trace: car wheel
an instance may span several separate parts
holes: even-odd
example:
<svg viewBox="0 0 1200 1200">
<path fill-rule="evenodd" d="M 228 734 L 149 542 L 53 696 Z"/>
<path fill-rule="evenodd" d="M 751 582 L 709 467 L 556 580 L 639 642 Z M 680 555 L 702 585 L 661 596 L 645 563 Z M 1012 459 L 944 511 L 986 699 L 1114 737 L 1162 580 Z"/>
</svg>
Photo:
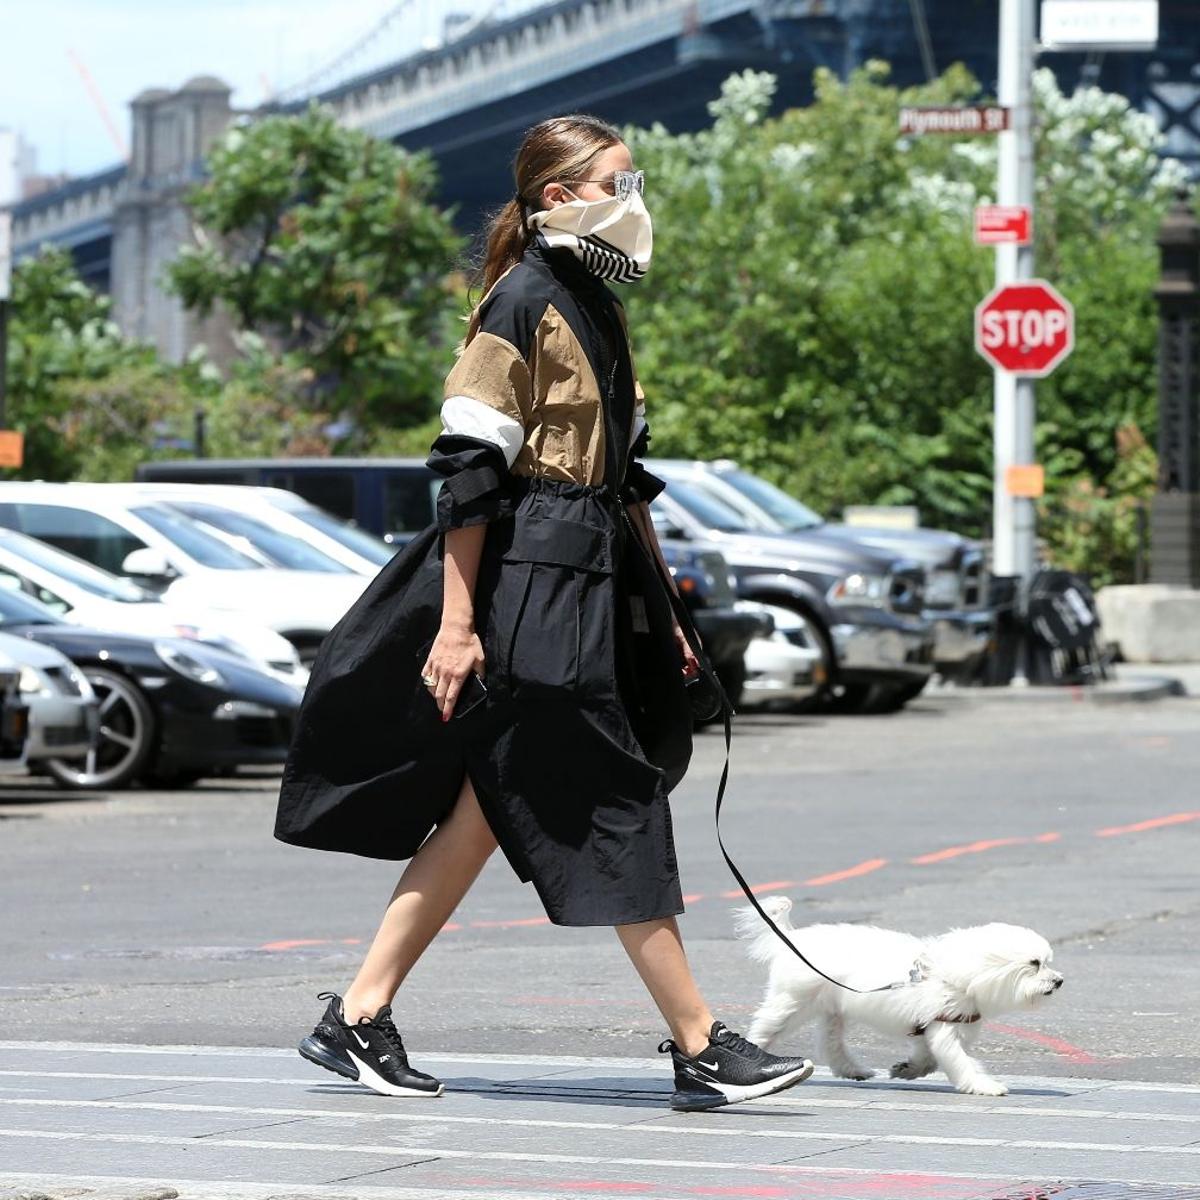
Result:
<svg viewBox="0 0 1200 1200">
<path fill-rule="evenodd" d="M 81 790 L 123 787 L 133 780 L 145 766 L 154 747 L 156 727 L 155 714 L 141 689 L 119 673 L 98 668 L 89 668 L 83 671 L 99 700 L 100 727 L 95 743 L 84 757 L 76 759 L 46 759 L 46 769 L 60 786 Z"/>
<path fill-rule="evenodd" d="M 927 680 L 923 680 L 918 683 L 900 684 L 886 684 L 882 683 L 847 687 L 835 703 L 838 711 L 866 715 L 880 715 L 894 713 L 903 709 L 907 703 L 914 699 L 924 690 Z"/>
</svg>

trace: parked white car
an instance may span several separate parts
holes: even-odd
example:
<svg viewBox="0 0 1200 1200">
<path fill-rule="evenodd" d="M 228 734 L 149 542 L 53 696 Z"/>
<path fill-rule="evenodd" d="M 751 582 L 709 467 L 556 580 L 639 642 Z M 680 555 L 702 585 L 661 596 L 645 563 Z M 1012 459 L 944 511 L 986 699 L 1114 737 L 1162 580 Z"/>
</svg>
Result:
<svg viewBox="0 0 1200 1200">
<path fill-rule="evenodd" d="M 739 706 L 744 708 L 762 705 L 785 708 L 811 698 L 825 681 L 822 657 L 803 618 L 793 610 L 739 600 L 737 608 L 752 606 L 756 611 L 765 610 L 773 617 L 775 624 L 772 634 L 751 640 L 744 657 L 746 675 Z"/>
<path fill-rule="evenodd" d="M 296 539 L 352 571 L 373 577 L 398 551 L 399 547 L 328 512 L 284 488 L 232 484 L 138 483 L 129 485 L 150 499 L 176 507 L 195 519 L 230 533 L 237 529 L 239 521 L 251 520 L 258 526 L 266 526 L 275 534 Z M 246 535 L 260 553 L 270 553 L 269 543 L 247 531 Z"/>
<path fill-rule="evenodd" d="M 195 610 L 169 603 L 134 582 L 105 571 L 52 545 L 9 529 L 0 528 L 0 586 L 22 591 L 67 620 L 94 628 L 155 636 L 192 638 L 240 655 L 287 682 L 303 687 L 308 677 L 295 647 L 279 633 L 232 615 Z"/>
<path fill-rule="evenodd" d="M 358 573 L 285 570 L 264 566 L 262 558 L 237 548 L 177 510 L 151 501 L 130 484 L 2 482 L 0 486 L 0 525 L 45 541 L 98 566 L 147 586 L 168 602 L 225 614 L 234 613 L 275 630 L 293 644 L 306 664 L 314 658 L 319 644 L 366 586 L 368 579 Z"/>
<path fill-rule="evenodd" d="M 99 723 L 98 700 L 84 675 L 69 658 L 51 647 L 13 634 L 0 633 L 0 665 L 19 671 L 17 688 L 20 698 L 28 707 L 28 737 L 24 759 L 25 766 L 36 771 L 41 760 L 62 757 L 84 757 L 94 750 Z"/>
</svg>

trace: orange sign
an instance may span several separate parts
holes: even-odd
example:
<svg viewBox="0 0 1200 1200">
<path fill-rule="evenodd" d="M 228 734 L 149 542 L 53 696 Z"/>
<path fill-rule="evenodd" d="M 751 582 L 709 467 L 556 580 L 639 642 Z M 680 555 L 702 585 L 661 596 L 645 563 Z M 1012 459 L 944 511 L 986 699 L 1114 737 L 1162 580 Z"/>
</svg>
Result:
<svg viewBox="0 0 1200 1200">
<path fill-rule="evenodd" d="M 0 430 L 0 467 L 21 467 L 23 463 L 23 433 L 12 430 Z"/>
<path fill-rule="evenodd" d="M 1007 467 L 1005 474 L 1005 490 L 1010 496 L 1026 498 L 1040 498 L 1044 493 L 1044 468 L 1040 465 L 1014 465 Z"/>
</svg>

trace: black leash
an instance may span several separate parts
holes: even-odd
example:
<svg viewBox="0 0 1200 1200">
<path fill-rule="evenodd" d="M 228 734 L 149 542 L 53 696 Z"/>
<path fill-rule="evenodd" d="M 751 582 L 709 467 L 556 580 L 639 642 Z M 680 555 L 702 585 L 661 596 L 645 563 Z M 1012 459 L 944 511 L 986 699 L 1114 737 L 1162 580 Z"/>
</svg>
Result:
<svg viewBox="0 0 1200 1200">
<path fill-rule="evenodd" d="M 665 582 L 669 602 L 678 610 L 676 614 L 686 635 L 699 664 L 701 672 L 715 691 L 720 703 L 725 735 L 725 760 L 715 799 L 715 827 L 719 846 L 728 868 L 752 906 L 776 935 L 809 969 L 829 982 L 848 991 L 865 994 L 891 990 L 908 985 L 912 980 L 897 981 L 877 988 L 859 989 L 834 978 L 815 966 L 786 935 L 763 908 L 726 848 L 721 833 L 720 818 L 729 775 L 732 737 L 731 715 L 732 705 L 704 650 L 685 606 L 667 578 Z M 661 574 L 663 569 L 652 549 L 643 546 L 654 568 Z M 623 505 L 622 514 L 636 540 L 642 540 Z"/>
<path fill-rule="evenodd" d="M 721 813 L 729 774 L 732 735 L 731 724 L 731 706 L 722 689 L 721 696 L 726 750 L 725 761 L 716 795 L 715 808 L 715 824 L 718 843 L 727 866 L 748 900 L 760 917 L 786 946 L 811 970 L 829 982 L 843 989 L 860 994 L 867 994 L 889 990 L 908 985 L 909 980 L 895 982 L 881 987 L 869 989 L 858 989 L 832 977 L 813 964 L 778 926 L 762 906 L 728 852 L 722 838 L 720 824 Z"/>
</svg>

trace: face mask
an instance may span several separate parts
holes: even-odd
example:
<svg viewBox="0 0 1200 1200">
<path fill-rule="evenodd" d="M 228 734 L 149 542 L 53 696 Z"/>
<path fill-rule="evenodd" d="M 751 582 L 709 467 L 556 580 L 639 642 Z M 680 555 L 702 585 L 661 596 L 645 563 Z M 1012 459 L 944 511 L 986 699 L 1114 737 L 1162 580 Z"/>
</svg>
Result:
<svg viewBox="0 0 1200 1200">
<path fill-rule="evenodd" d="M 614 196 L 592 201 L 577 198 L 551 209 L 532 212 L 528 217 L 528 226 L 541 231 L 549 246 L 570 248 L 590 272 L 600 278 L 617 282 L 633 282 L 643 277 L 650 264 L 653 238 L 651 217 L 639 192 L 635 189 L 624 200 Z"/>
</svg>

